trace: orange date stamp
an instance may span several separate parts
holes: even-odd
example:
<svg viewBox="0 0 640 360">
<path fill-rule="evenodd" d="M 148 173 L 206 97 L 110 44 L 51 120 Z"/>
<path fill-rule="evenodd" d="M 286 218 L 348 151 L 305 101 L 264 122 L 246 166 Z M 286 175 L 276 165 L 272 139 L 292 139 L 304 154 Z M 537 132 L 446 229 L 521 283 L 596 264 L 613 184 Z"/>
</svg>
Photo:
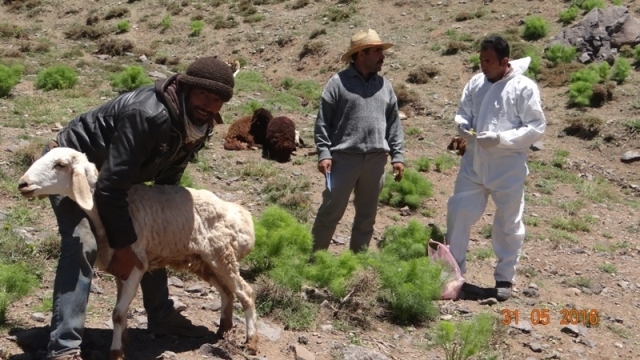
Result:
<svg viewBox="0 0 640 360">
<path fill-rule="evenodd" d="M 542 308 L 534 308 L 527 314 L 516 309 L 516 310 L 506 308 L 501 311 L 501 320 L 503 325 L 517 324 L 522 320 L 527 320 L 533 325 L 548 325 L 552 322 L 551 315 L 551 310 Z M 579 310 L 574 308 L 570 309 L 560 309 L 558 315 L 562 316 L 559 322 L 560 325 L 574 325 L 581 324 L 587 326 L 596 326 L 599 322 L 599 314 L 597 309 L 581 309 Z"/>
</svg>

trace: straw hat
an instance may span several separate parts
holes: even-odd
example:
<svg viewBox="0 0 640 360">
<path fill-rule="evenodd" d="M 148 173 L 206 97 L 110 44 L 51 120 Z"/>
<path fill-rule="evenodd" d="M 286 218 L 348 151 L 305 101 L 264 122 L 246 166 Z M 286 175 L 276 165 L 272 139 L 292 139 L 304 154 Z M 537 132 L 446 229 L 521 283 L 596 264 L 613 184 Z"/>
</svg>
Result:
<svg viewBox="0 0 640 360">
<path fill-rule="evenodd" d="M 376 31 L 372 29 L 368 29 L 367 31 L 362 31 L 355 34 L 351 37 L 350 47 L 348 51 L 340 59 L 345 62 L 349 62 L 353 54 L 364 49 L 372 47 L 382 46 L 383 50 L 386 50 L 394 45 L 390 43 L 382 43 L 380 38 Z"/>
</svg>

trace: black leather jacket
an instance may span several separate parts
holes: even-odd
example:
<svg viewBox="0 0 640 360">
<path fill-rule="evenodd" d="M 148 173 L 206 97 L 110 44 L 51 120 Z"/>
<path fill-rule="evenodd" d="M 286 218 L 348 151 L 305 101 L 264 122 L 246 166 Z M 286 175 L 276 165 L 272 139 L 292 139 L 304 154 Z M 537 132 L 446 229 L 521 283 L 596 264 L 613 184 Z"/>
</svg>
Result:
<svg viewBox="0 0 640 360">
<path fill-rule="evenodd" d="M 99 174 L 94 195 L 96 205 L 112 248 L 120 248 L 134 243 L 137 239 L 130 214 L 127 199 L 127 191 L 135 184 L 152 181 L 156 184 L 178 184 L 187 164 L 204 145 L 208 136 L 188 145 L 183 144 L 184 125 L 175 114 L 180 112 L 164 96 L 163 91 L 171 81 L 175 81 L 175 76 L 166 80 L 160 80 L 156 86 L 147 86 L 119 96 L 114 99 L 75 118 L 58 134 L 57 139 L 60 146 L 73 148 L 86 154 L 89 160 L 97 166 Z"/>
</svg>

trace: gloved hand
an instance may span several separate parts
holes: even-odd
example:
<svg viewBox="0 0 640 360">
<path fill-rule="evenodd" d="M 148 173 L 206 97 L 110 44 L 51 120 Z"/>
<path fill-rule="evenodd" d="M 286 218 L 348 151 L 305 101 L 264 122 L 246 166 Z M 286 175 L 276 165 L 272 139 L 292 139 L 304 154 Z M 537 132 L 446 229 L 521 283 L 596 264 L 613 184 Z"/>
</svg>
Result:
<svg viewBox="0 0 640 360">
<path fill-rule="evenodd" d="M 471 128 L 469 124 L 457 124 L 457 129 L 459 136 L 467 140 L 474 137 L 474 133 L 471 132 Z"/>
<path fill-rule="evenodd" d="M 501 143 L 500 142 L 500 134 L 495 132 L 487 131 L 486 132 L 482 132 L 478 134 L 476 139 L 478 144 L 484 148 L 488 149 L 496 146 Z"/>
</svg>

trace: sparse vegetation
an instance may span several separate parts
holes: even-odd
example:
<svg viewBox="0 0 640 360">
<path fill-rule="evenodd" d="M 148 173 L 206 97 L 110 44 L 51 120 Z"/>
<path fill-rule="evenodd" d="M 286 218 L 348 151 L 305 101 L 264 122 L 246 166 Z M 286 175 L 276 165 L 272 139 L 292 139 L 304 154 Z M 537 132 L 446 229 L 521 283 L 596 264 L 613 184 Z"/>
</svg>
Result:
<svg viewBox="0 0 640 360">
<path fill-rule="evenodd" d="M 426 84 L 429 80 L 429 79 L 433 78 L 439 74 L 439 69 L 434 66 L 430 64 L 421 64 L 414 69 L 410 71 L 407 80 L 407 82 L 415 84 Z"/>
<path fill-rule="evenodd" d="M 11 264 L 4 264 L 0 263 L 0 325 L 4 325 L 6 321 L 6 313 L 9 306 L 12 303 L 27 295 L 31 290 L 37 286 L 37 280 L 33 270 L 28 268 L 25 264 L 21 263 Z"/>
<path fill-rule="evenodd" d="M 420 97 L 418 93 L 414 90 L 409 88 L 405 83 L 394 83 L 393 88 L 398 100 L 398 107 L 401 109 L 405 107 L 414 106 L 420 104 Z"/>
<path fill-rule="evenodd" d="M 291 8 L 295 10 L 302 8 L 308 5 L 309 4 L 309 0 L 296 0 L 291 4 Z"/>
<path fill-rule="evenodd" d="M 110 10 L 109 11 L 105 16 L 105 20 L 109 20 L 115 18 L 121 18 L 129 15 L 130 13 L 129 9 L 126 7 L 117 7 Z"/>
<path fill-rule="evenodd" d="M 108 38 L 98 40 L 96 45 L 97 47 L 96 51 L 100 54 L 105 54 L 113 56 L 121 56 L 126 54 L 124 53 L 130 52 L 134 49 L 134 45 L 130 40 L 122 39 Z"/>
<path fill-rule="evenodd" d="M 319 55 L 323 53 L 325 49 L 325 42 L 318 40 L 314 40 L 304 44 L 298 56 L 300 60 L 308 56 L 315 56 Z"/>
<path fill-rule="evenodd" d="M 465 360 L 488 349 L 494 330 L 495 316 L 488 313 L 481 313 L 468 320 L 455 323 L 447 321 L 440 321 L 437 325 L 435 330 L 434 345 L 443 349 L 445 353 L 445 360 Z"/>
<path fill-rule="evenodd" d="M 448 356 L 435 343 L 438 318 L 451 313 L 454 330 L 472 318 L 453 309 L 463 305 L 476 315 L 480 307 L 475 301 L 433 302 L 438 296 L 439 275 L 425 257 L 425 241 L 436 236 L 434 223 L 443 221 L 461 158 L 443 149 L 455 133 L 452 123 L 464 83 L 480 70 L 479 43 L 484 35 L 501 31 L 513 46 L 510 58 L 533 57 L 527 75 L 538 82 L 548 123 L 543 151 L 529 151 L 526 203 L 527 242 L 517 269 L 518 287 L 534 282 L 540 287 L 540 299 L 530 299 L 519 292 L 520 321 L 527 317 L 533 301 L 554 311 L 578 301 L 584 309 L 594 308 L 612 293 L 598 293 L 607 286 L 620 304 L 631 303 L 636 270 L 622 265 L 638 252 L 634 240 L 640 232 L 636 163 L 621 163 L 621 155 L 634 148 L 640 138 L 640 101 L 633 96 L 639 77 L 640 47 L 622 46 L 616 63 L 583 65 L 570 47 L 544 49 L 562 28 L 578 22 L 584 16 L 581 0 L 530 2 L 523 0 L 486 4 L 410 0 L 324 1 L 302 0 L 160 0 L 151 6 L 138 0 L 80 5 L 37 0 L 6 0 L 0 7 L 9 14 L 0 23 L 0 65 L 23 68 L 15 79 L 0 71 L 0 138 L 4 150 L 0 163 L 0 191 L 4 198 L 0 211 L 0 264 L 23 264 L 32 275 L 53 271 L 61 246 L 47 199 L 24 201 L 16 190 L 18 176 L 40 152 L 43 144 L 71 119 L 125 91 L 148 83 L 147 72 L 155 79 L 185 70 L 193 59 L 210 54 L 225 61 L 237 59 L 243 65 L 235 80 L 234 98 L 220 111 L 226 124 L 218 127 L 180 183 L 212 189 L 222 197 L 245 205 L 254 215 L 259 240 L 254 251 L 263 263 L 259 269 L 251 262 L 241 263 L 242 274 L 255 290 L 259 314 L 264 322 L 309 334 L 332 322 L 333 332 L 309 350 L 329 355 L 332 339 L 380 350 L 390 356 L 413 358 Z M 324 83 L 347 66 L 337 59 L 346 49 L 351 35 L 372 26 L 385 42 L 393 42 L 380 73 L 394 85 L 400 108 L 405 112 L 405 166 L 432 182 L 432 196 L 408 212 L 380 203 L 370 252 L 354 255 L 347 250 L 354 212 L 350 205 L 328 251 L 312 256 L 310 229 L 325 182 L 317 171 L 313 145 L 313 126 Z M 255 150 L 232 152 L 220 148 L 229 122 L 260 107 L 294 120 L 307 145 L 287 165 L 266 160 Z M 491 223 L 495 215 L 492 205 L 474 227 L 468 255 L 467 274 L 484 273 L 478 286 L 492 286 L 491 274 L 496 260 L 491 247 Z M 9 306 L 4 334 L 0 332 L 0 347 L 12 352 L 19 347 L 3 337 L 13 327 L 33 327 L 30 311 L 50 311 L 51 273 L 43 279 L 39 289 Z M 623 325 L 615 325 L 601 312 L 601 326 L 589 328 L 595 338 L 612 338 L 596 347 L 603 353 L 623 352 L 634 344 L 636 310 L 631 307 Z M 521 344 L 508 328 L 494 322 L 491 330 L 502 333 L 485 341 L 488 346 L 468 359 L 518 358 Z M 74 88 L 51 91 L 34 90 L 37 73 L 60 62 L 75 69 L 79 77 Z M 106 292 L 92 295 L 87 320 L 96 325 L 109 315 L 102 302 L 113 304 L 113 276 L 100 274 L 93 281 Z M 522 19 L 529 15 L 541 15 L 549 24 L 549 33 L 537 41 L 524 41 Z M 213 326 L 219 313 L 201 309 L 195 296 L 180 297 L 190 310 L 189 317 Z M 576 77 L 590 92 L 580 109 L 569 96 L 570 76 L 584 68 L 589 70 Z M 273 208 L 281 209 L 288 219 L 266 231 L 264 217 Z M 285 345 L 284 338 L 260 349 L 263 357 L 280 358 Z M 401 326 L 379 344 L 371 341 L 377 328 L 390 329 L 389 321 Z M 555 343 L 557 327 L 539 326 L 535 328 L 545 342 Z M 114 8 L 127 8 L 131 13 L 105 20 L 105 15 Z M 191 36 L 190 21 L 204 22 L 199 36 Z M 197 276 L 180 272 L 178 276 L 190 287 Z M 572 285 L 585 292 L 577 297 L 564 288 Z M 622 1 L 636 17 L 640 12 L 630 1 Z M 568 299 L 548 305 L 553 294 Z M 158 356 L 154 351 L 144 350 L 140 358 Z M 128 33 L 117 29 L 121 23 L 129 23 Z M 92 338 L 90 342 L 83 355 L 92 356 Z M 464 341 L 454 337 L 453 341 L 461 350 Z M 43 349 L 33 349 L 32 356 L 44 355 Z M 27 1 L 41 4 L 30 10 Z M 286 339 L 294 339 L 301 334 L 289 333 Z M 22 151 L 26 143 L 38 146 Z M 625 345 L 616 351 L 614 341 Z M 388 341 L 399 345 L 384 348 Z M 143 52 L 151 62 L 139 58 Z M 386 185 L 397 184 L 387 177 Z"/>
</svg>

